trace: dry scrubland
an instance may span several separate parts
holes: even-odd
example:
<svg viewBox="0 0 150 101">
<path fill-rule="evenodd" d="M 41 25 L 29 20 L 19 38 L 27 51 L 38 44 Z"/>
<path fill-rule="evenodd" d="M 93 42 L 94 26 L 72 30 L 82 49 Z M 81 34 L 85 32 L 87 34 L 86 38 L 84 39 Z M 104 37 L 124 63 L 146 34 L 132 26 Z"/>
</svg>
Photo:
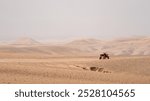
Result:
<svg viewBox="0 0 150 101">
<path fill-rule="evenodd" d="M 42 44 L 30 38 L 26 38 L 20 39 L 12 43 L 6 44 L 0 44 L 0 83 L 59 83 L 93 83 L 91 84 L 100 83 L 150 83 L 150 37 L 144 37 L 140 38 L 135 38 L 125 39 L 110 41 L 104 41 L 92 39 L 80 40 L 76 40 L 69 43 L 59 44 L 51 45 L 53 44 Z M 99 60 L 99 53 L 106 52 L 110 54 L 110 60 Z"/>
<path fill-rule="evenodd" d="M 98 57 L 94 56 L 72 57 L 61 56 L 59 57 L 48 57 L 44 58 L 39 55 L 39 58 L 36 53 L 36 57 L 32 56 L 27 56 L 27 58 L 24 54 L 24 58 L 17 58 L 16 54 L 15 57 L 7 58 L 1 58 L 0 61 L 0 83 L 31 83 L 64 83 L 93 83 L 91 84 L 100 83 L 150 83 L 150 57 L 146 56 L 141 56 L 117 57 L 113 57 L 112 56 L 110 60 L 98 60 Z M 9 57 L 12 55 L 6 54 L 9 55 L 5 57 Z"/>
</svg>

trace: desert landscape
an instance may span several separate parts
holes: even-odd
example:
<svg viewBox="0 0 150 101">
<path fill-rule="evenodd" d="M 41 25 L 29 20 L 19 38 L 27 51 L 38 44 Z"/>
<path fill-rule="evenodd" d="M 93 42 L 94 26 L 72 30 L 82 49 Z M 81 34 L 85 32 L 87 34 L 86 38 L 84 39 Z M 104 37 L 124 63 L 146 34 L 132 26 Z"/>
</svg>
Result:
<svg viewBox="0 0 150 101">
<path fill-rule="evenodd" d="M 25 38 L 20 38 L 12 42 L 0 42 L 0 84 L 69 84 L 127 84 L 149 84 L 150 82 L 150 37 L 122 38 L 124 39 L 107 40 L 107 41 L 96 39 L 80 39 L 62 43 L 60 44 L 43 43 L 35 40 L 31 38 L 23 37 Z M 104 52 L 109 54 L 110 59 L 103 59 L 99 60 L 99 55 Z"/>
</svg>

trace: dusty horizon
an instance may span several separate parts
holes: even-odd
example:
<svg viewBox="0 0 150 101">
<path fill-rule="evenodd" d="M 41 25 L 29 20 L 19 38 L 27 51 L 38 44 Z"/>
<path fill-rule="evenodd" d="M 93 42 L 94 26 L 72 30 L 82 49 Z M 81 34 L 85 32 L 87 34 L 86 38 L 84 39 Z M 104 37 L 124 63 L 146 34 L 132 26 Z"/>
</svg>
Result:
<svg viewBox="0 0 150 101">
<path fill-rule="evenodd" d="M 142 35 L 137 35 L 129 36 L 131 35 L 127 36 L 117 37 L 113 38 L 115 37 L 109 38 L 95 37 L 72 37 L 64 39 L 59 39 L 55 38 L 53 39 L 49 38 L 45 39 L 39 39 L 34 37 L 28 36 L 23 35 L 25 36 L 19 36 L 15 38 L 7 40 L 0 40 L 0 42 L 10 42 L 10 43 L 17 40 L 27 39 L 31 39 L 42 43 L 43 41 L 43 43 L 46 42 L 54 42 L 52 43 L 57 42 L 70 42 L 76 40 L 83 40 L 92 39 L 104 41 L 120 40 L 136 39 L 137 37 L 137 39 L 142 38 L 150 38 L 150 35 L 144 35 L 140 34 Z"/>
<path fill-rule="evenodd" d="M 33 54 L 37 52 L 37 53 L 50 56 L 51 55 L 74 55 L 75 57 L 76 53 L 78 55 L 85 55 L 83 56 L 90 55 L 94 55 L 105 52 L 109 53 L 109 54 L 118 56 L 121 55 L 142 55 L 140 56 L 150 55 L 150 37 L 146 37 L 142 36 L 144 37 L 134 37 L 122 38 L 111 40 L 102 40 L 90 38 L 84 39 L 80 38 L 80 39 L 69 40 L 61 41 L 63 40 L 57 41 L 46 41 L 44 42 L 35 40 L 35 39 L 29 37 L 25 37 L 21 38 L 8 42 L 0 42 L 0 52 L 5 53 L 9 52 L 13 54 L 16 52 L 21 53 L 25 51 L 25 52 L 30 54 L 33 53 Z"/>
</svg>

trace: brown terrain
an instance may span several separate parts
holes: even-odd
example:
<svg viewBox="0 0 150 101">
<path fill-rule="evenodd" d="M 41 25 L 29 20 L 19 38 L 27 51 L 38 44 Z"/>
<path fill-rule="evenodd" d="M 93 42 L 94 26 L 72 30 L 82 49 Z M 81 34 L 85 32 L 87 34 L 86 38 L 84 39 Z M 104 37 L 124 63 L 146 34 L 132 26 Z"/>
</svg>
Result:
<svg viewBox="0 0 150 101">
<path fill-rule="evenodd" d="M 150 37 L 144 37 L 140 38 L 134 38 L 118 40 L 108 41 L 104 41 L 93 39 L 80 40 L 76 40 L 71 42 L 58 45 L 41 44 L 41 43 L 29 38 L 23 38 L 12 43 L 0 43 L 0 83 L 9 84 L 9 83 L 18 84 L 46 84 L 50 83 L 53 84 L 64 84 L 69 83 L 74 84 L 72 83 L 83 84 L 98 84 L 102 83 L 109 84 L 121 84 L 150 83 Z M 110 59 L 103 59 L 99 60 L 99 54 L 104 52 L 108 52 Z"/>
</svg>

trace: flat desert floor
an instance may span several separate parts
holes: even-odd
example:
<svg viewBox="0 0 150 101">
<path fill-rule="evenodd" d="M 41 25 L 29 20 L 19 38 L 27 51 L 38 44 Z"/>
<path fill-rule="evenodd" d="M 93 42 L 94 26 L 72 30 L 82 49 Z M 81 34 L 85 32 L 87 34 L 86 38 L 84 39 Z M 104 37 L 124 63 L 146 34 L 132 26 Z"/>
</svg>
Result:
<svg viewBox="0 0 150 101">
<path fill-rule="evenodd" d="M 47 57 L 34 57 L 30 58 L 30 57 L 25 55 L 24 58 L 13 57 L 11 58 L 0 58 L 0 83 L 7 84 L 69 84 L 88 84 L 133 84 L 138 83 L 142 84 L 145 83 L 149 84 L 150 82 L 150 57 L 148 56 L 133 56 L 112 57 L 108 60 L 109 59 L 103 60 L 99 60 L 98 57 L 94 56 L 84 56 L 80 57 L 75 56 L 69 57 L 65 56 Z"/>
</svg>

